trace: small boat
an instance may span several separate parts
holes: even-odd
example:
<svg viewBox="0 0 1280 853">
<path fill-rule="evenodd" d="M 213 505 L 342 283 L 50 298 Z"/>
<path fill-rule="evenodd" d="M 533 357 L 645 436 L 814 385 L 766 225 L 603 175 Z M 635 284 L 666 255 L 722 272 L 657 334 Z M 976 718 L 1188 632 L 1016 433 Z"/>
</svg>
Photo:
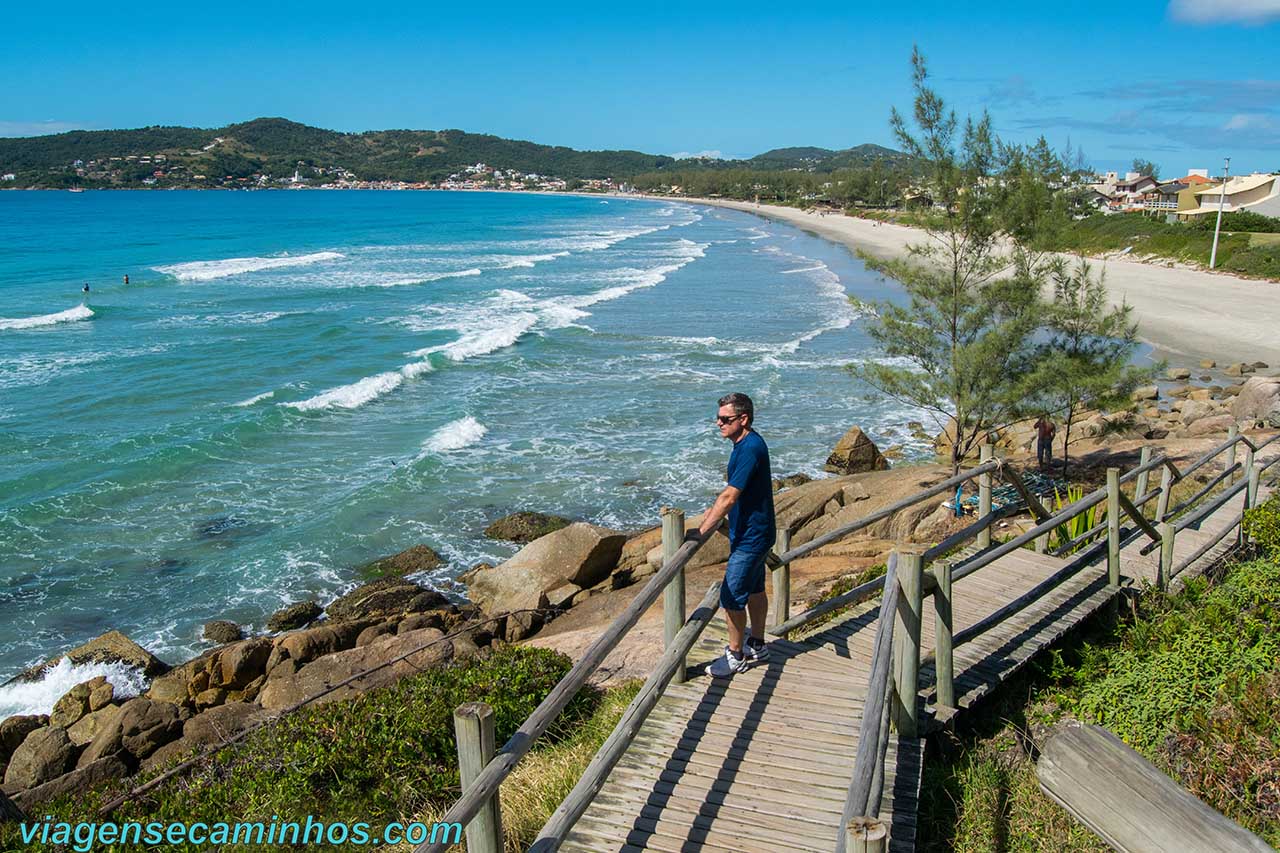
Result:
<svg viewBox="0 0 1280 853">
<path fill-rule="evenodd" d="M 76 193 L 81 193 L 85 190 L 81 187 L 73 187 L 69 188 L 69 192 Z"/>
</svg>

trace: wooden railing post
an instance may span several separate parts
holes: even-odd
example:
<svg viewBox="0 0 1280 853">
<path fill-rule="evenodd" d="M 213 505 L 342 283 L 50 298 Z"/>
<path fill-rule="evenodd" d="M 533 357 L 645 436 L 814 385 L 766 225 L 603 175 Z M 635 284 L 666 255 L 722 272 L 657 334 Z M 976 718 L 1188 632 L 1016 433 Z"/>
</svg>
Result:
<svg viewBox="0 0 1280 853">
<path fill-rule="evenodd" d="M 1154 520 L 1158 523 L 1163 522 L 1167 513 L 1173 484 L 1173 472 L 1167 463 L 1162 469 L 1162 475 L 1160 491 L 1157 501 L 1156 513 Z"/>
<path fill-rule="evenodd" d="M 885 853 L 888 834 L 885 825 L 878 818 L 864 817 L 855 817 L 845 828 L 845 839 L 843 848 L 844 853 Z"/>
<path fill-rule="evenodd" d="M 1107 514 L 1108 536 L 1107 562 L 1108 570 L 1108 585 L 1114 593 L 1118 592 L 1120 583 L 1120 473 L 1118 468 L 1110 466 L 1107 470 Z M 1119 599 L 1113 595 L 1111 602 L 1112 612 L 1118 612 Z"/>
<path fill-rule="evenodd" d="M 936 705 L 954 709 L 956 705 L 954 680 L 953 639 L 952 570 L 950 562 L 942 561 L 934 564 L 933 573 L 936 580 L 936 586 L 933 596 L 935 615 L 935 663 L 937 698 Z"/>
<path fill-rule="evenodd" d="M 1237 454 L 1238 443 L 1233 443 L 1239 434 L 1239 428 L 1237 424 L 1232 424 L 1228 430 L 1228 440 L 1233 442 L 1228 450 L 1226 465 L 1225 467 L 1229 469 L 1235 465 Z M 1229 475 L 1225 481 L 1226 487 L 1232 485 L 1234 477 Z"/>
<path fill-rule="evenodd" d="M 979 500 L 978 515 L 979 519 L 984 518 L 991 513 L 992 495 L 992 478 L 990 472 L 985 472 L 979 476 Z M 977 547 L 984 549 L 990 546 L 992 537 L 990 525 L 977 534 Z M 980 463 L 986 463 L 993 459 L 994 449 L 990 441 L 984 441 L 980 449 Z"/>
<path fill-rule="evenodd" d="M 488 704 L 476 702 L 462 704 L 454 711 L 454 720 L 461 785 L 464 795 L 494 755 L 496 746 L 494 712 Z M 466 826 L 467 850 L 471 853 L 501 853 L 504 845 L 499 796 L 496 792 Z"/>
<path fill-rule="evenodd" d="M 1172 522 L 1163 522 L 1160 527 L 1161 541 L 1159 567 L 1157 579 L 1157 586 L 1162 591 L 1168 591 L 1173 564 L 1176 531 L 1175 526 Z"/>
<path fill-rule="evenodd" d="M 772 581 L 775 612 L 774 624 L 782 624 L 790 619 L 790 600 L 791 592 L 789 563 L 784 562 L 773 570 Z M 777 528 L 774 551 L 777 556 L 783 554 L 790 550 L 790 542 L 791 536 L 789 527 L 783 526 Z M 785 639 L 789 632 L 785 632 L 780 635 Z"/>
<path fill-rule="evenodd" d="M 683 568 L 678 571 L 665 588 L 663 609 L 664 617 L 664 649 L 670 648 L 686 620 L 686 598 L 685 573 Z M 663 507 L 660 514 L 662 526 L 662 557 L 664 565 L 670 561 L 681 546 L 685 535 L 685 516 L 682 509 Z M 683 683 L 686 679 L 686 667 L 678 666 L 672 679 L 673 683 Z"/>
<path fill-rule="evenodd" d="M 1245 464 L 1244 469 L 1246 473 L 1247 481 L 1243 507 L 1245 512 L 1255 506 L 1260 475 L 1260 471 L 1255 464 L 1255 451 L 1251 446 L 1246 448 Z M 1238 531 L 1237 546 L 1244 546 L 1247 540 L 1244 529 L 1244 519 L 1242 514 L 1241 523 Z"/>
<path fill-rule="evenodd" d="M 904 736 L 916 737 L 918 733 L 918 679 L 920 659 L 920 641 L 922 613 L 923 557 L 920 549 L 898 551 L 897 580 L 900 586 L 893 643 L 893 680 L 895 696 L 892 719 L 897 731 Z"/>
<path fill-rule="evenodd" d="M 1135 491 L 1134 504 L 1146 494 L 1148 489 L 1150 472 L 1146 470 L 1139 474 L 1135 484 Z M 1141 448 L 1139 463 L 1140 468 L 1145 467 L 1150 461 L 1153 449 L 1149 446 L 1145 446 Z"/>
</svg>

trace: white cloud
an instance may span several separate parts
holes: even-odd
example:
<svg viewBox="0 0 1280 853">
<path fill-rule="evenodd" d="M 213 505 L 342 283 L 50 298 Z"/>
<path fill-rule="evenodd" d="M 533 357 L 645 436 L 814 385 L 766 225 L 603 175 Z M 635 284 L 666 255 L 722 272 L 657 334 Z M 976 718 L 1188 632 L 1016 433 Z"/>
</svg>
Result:
<svg viewBox="0 0 1280 853">
<path fill-rule="evenodd" d="M 84 124 L 49 119 L 49 120 L 32 122 L 10 121 L 0 121 L 0 137 L 23 137 L 47 135 L 61 133 L 72 130 L 84 129 Z"/>
<path fill-rule="evenodd" d="M 1232 116 L 1223 126 L 1224 130 L 1246 130 L 1269 129 L 1277 126 L 1277 122 L 1268 115 L 1241 113 Z"/>
<path fill-rule="evenodd" d="M 1234 23 L 1261 24 L 1280 19 L 1280 0 L 1171 0 L 1169 12 L 1172 17 L 1185 22 L 1203 24 Z"/>
</svg>

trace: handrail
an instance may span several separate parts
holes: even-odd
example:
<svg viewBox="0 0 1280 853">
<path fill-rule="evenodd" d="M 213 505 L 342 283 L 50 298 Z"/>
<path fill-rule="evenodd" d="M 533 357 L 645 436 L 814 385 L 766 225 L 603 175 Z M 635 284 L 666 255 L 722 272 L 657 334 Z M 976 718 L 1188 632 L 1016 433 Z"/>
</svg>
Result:
<svg viewBox="0 0 1280 853">
<path fill-rule="evenodd" d="M 1235 463 L 1209 481 L 1199 490 L 1195 494 L 1179 503 L 1176 507 L 1167 511 L 1164 518 L 1158 521 L 1162 521 L 1171 519 L 1206 495 L 1216 486 L 1224 480 L 1230 477 L 1243 467 L 1241 463 Z"/>
<path fill-rule="evenodd" d="M 925 551 L 922 559 L 926 564 L 947 553 L 968 539 L 973 537 L 993 524 L 997 518 L 996 512 L 992 512 L 976 522 L 950 535 Z"/>
<path fill-rule="evenodd" d="M 716 612 L 720 587 L 719 581 L 712 583 L 707 593 L 675 638 L 571 791 L 544 825 L 529 849 L 530 853 L 550 853 L 558 848 L 566 835 L 585 811 L 631 743 L 678 669 L 684 666 L 686 656 Z"/>
<path fill-rule="evenodd" d="M 784 637 L 825 615 L 847 606 L 852 606 L 873 597 L 884 585 L 884 576 L 880 576 L 864 583 L 844 593 L 821 602 L 780 624 L 767 629 L 767 633 L 774 636 Z"/>
<path fill-rule="evenodd" d="M 626 609 L 588 648 L 581 658 L 557 684 L 474 780 L 472 785 L 440 820 L 445 823 L 467 824 L 498 790 L 501 784 L 536 741 L 545 732 L 609 654 L 663 591 L 665 587 L 689 561 L 705 540 L 700 537 L 687 540 L 645 586 Z M 414 848 L 414 853 L 443 853 L 450 845 L 444 841 L 433 843 L 425 842 Z"/>
<path fill-rule="evenodd" d="M 1242 522 L 1245 510 L 1241 510 L 1224 528 L 1222 536 L 1204 543 L 1199 549 L 1171 570 L 1166 581 L 1171 581 L 1179 574 L 1197 561 L 1215 547 L 1219 545 L 1226 536 L 1234 527 Z"/>
<path fill-rule="evenodd" d="M 884 723 L 890 689 L 890 667 L 896 611 L 901 588 L 896 577 L 897 552 L 890 555 L 885 577 L 886 591 L 881 603 L 877 633 L 874 641 L 867 693 L 859 726 L 858 743 L 851 782 L 847 794 L 838 835 L 838 853 L 844 850 L 843 828 L 856 816 L 878 817 L 879 801 L 871 802 L 876 775 L 883 781 L 883 771 L 875 772 L 878 764 L 882 769 L 888 742 L 886 727 Z M 868 737 L 874 732 L 875 738 Z"/>
<path fill-rule="evenodd" d="M 1238 435 L 1228 439 L 1222 444 L 1212 449 L 1194 461 L 1188 466 L 1180 471 L 1181 478 L 1186 478 L 1194 471 L 1212 461 L 1215 457 L 1241 442 L 1252 446 L 1246 437 Z"/>
<path fill-rule="evenodd" d="M 1058 514 L 1039 524 L 1017 537 L 958 563 L 953 566 L 953 582 L 969 575 L 1063 524 L 1066 520 L 1107 499 L 1107 490 L 1102 488 L 1084 497 L 1060 511 Z"/>
<path fill-rule="evenodd" d="M 1178 532 L 1198 523 L 1222 506 L 1229 500 L 1248 486 L 1247 480 L 1242 480 L 1225 490 L 1212 501 L 1206 504 L 1192 513 L 1175 522 L 1174 529 Z"/>
<path fill-rule="evenodd" d="M 953 487 L 985 473 L 998 471 L 1002 464 L 1000 461 L 994 460 L 975 467 L 938 483 L 867 516 L 835 529 L 778 556 L 779 563 L 789 563 L 835 541 L 893 515 L 899 511 L 935 495 L 950 491 Z"/>
</svg>

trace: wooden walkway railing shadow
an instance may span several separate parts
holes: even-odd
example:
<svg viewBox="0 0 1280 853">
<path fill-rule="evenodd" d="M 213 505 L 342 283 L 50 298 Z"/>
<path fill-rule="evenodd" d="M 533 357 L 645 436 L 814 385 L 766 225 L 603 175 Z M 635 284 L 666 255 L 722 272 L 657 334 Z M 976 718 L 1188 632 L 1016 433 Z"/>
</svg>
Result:
<svg viewBox="0 0 1280 853">
<path fill-rule="evenodd" d="M 1166 588 L 1191 567 L 1202 565 L 1239 541 L 1242 513 L 1265 495 L 1262 475 L 1280 460 L 1256 455 L 1280 436 L 1258 445 L 1232 432 L 1227 441 L 1183 469 L 1144 448 L 1133 470 L 1108 469 L 1107 485 L 1052 514 L 986 446 L 976 467 L 792 550 L 783 529 L 774 566 L 775 618 L 771 659 L 727 680 L 712 679 L 704 665 L 721 654 L 727 634 L 715 611 L 719 584 L 713 584 L 692 614 L 683 619 L 685 566 L 702 542 L 685 539 L 683 513 L 663 512 L 664 566 L 506 744 L 465 775 L 464 794 L 441 820 L 465 823 L 471 853 L 497 853 L 502 843 L 497 804 L 500 783 L 646 609 L 662 595 L 667 609 L 665 653 L 601 749 L 529 849 L 536 851 L 874 851 L 914 849 L 924 732 L 979 702 L 1043 649 L 1097 612 L 1116 607 L 1123 586 L 1150 582 Z M 902 547 L 892 555 L 886 575 L 794 616 L 790 612 L 789 563 L 923 500 L 945 495 L 967 480 L 978 480 L 979 510 L 974 523 L 931 548 Z M 1037 524 L 1007 542 L 992 542 L 991 484 L 999 475 L 1026 499 Z M 1173 486 L 1223 456 L 1223 471 L 1171 509 Z M 1072 537 L 1070 522 L 1105 505 L 1104 519 Z M 880 606 L 833 615 L 878 597 Z M 479 743 L 460 743 L 460 753 L 479 754 Z M 415 853 L 445 850 L 442 843 L 420 845 Z M 1148 489 L 1154 471 L 1161 471 L 1161 486 Z M 1242 465 L 1235 462 L 1239 446 L 1247 448 Z M 806 640 L 788 637 L 817 628 Z M 1132 499 L 1121 489 L 1133 483 Z"/>
</svg>

